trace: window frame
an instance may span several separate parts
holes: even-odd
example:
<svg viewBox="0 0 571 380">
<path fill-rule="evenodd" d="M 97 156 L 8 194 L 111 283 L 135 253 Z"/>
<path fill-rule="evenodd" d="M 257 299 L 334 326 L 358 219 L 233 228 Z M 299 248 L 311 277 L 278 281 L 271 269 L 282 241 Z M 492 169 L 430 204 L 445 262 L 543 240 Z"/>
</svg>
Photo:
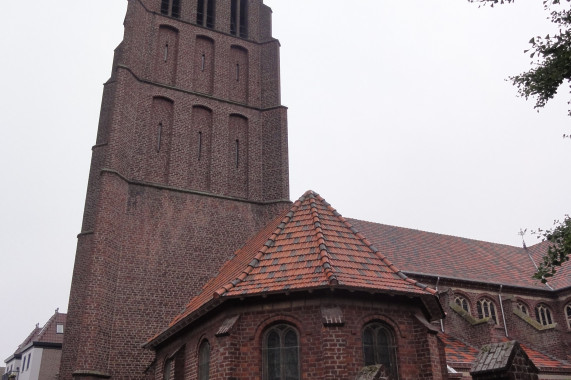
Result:
<svg viewBox="0 0 571 380">
<path fill-rule="evenodd" d="M 208 380 L 210 377 L 211 352 L 211 345 L 207 339 L 203 339 L 200 344 L 197 351 L 198 355 L 197 362 L 198 366 L 197 370 L 198 380 Z M 206 350 L 207 358 L 206 362 L 203 362 L 203 358 L 204 350 Z M 206 373 L 202 372 L 206 369 Z"/>
<path fill-rule="evenodd" d="M 269 365 L 270 360 L 269 357 L 270 350 L 268 346 L 268 338 L 273 332 L 277 333 L 280 339 L 279 340 L 278 354 L 280 359 L 279 362 L 279 366 L 280 378 L 285 378 L 285 374 L 286 368 L 284 358 L 287 348 L 296 348 L 296 356 L 297 364 L 296 362 L 297 380 L 301 380 L 301 366 L 300 355 L 301 351 L 299 330 L 291 324 L 282 322 L 268 327 L 262 336 L 262 380 L 271 380 L 270 376 Z M 285 337 L 290 332 L 294 332 L 296 339 L 296 346 L 285 346 Z"/>
<path fill-rule="evenodd" d="M 522 301 L 520 300 L 516 300 L 516 308 L 522 313 L 528 316 L 530 316 L 530 309 L 528 305 Z"/>
<path fill-rule="evenodd" d="M 553 318 L 553 314 L 550 309 L 546 304 L 542 303 L 536 305 L 534 310 L 535 312 L 535 318 L 538 323 L 543 326 L 549 326 L 555 323 Z"/>
<path fill-rule="evenodd" d="M 468 300 L 464 295 L 460 294 L 454 294 L 454 298 L 453 301 L 456 305 L 460 306 L 463 310 L 470 314 L 471 312 L 470 302 Z M 464 302 L 466 306 L 466 308 L 464 308 L 464 307 Z"/>
<path fill-rule="evenodd" d="M 571 329 L 571 303 L 569 303 L 565 306 L 564 311 L 564 315 L 567 322 L 567 326 L 570 331 Z"/>
<path fill-rule="evenodd" d="M 390 367 L 387 370 L 392 379 L 397 380 L 399 379 L 399 375 L 398 346 L 394 332 L 392 328 L 383 322 L 374 320 L 364 325 L 361 334 L 362 344 L 363 362 L 365 366 L 379 364 L 384 364 L 380 358 L 382 347 L 379 345 L 377 332 L 382 330 L 385 334 L 388 343 L 385 349 L 388 351 L 389 358 L 388 359 Z M 373 343 L 372 347 L 373 351 L 373 362 L 369 363 L 367 359 L 366 344 L 367 339 L 365 335 L 369 329 L 373 333 L 372 338 Z"/>
<path fill-rule="evenodd" d="M 494 301 L 487 297 L 482 297 L 477 302 L 477 309 L 476 311 L 479 319 L 487 318 L 491 318 L 497 326 L 499 324 L 499 320 L 496 306 Z"/>
</svg>

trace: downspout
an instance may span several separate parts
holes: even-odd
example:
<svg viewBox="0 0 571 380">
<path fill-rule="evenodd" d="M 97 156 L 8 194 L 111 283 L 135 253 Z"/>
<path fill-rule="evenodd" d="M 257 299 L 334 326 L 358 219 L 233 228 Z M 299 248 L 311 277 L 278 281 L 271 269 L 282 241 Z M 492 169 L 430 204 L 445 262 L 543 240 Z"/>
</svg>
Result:
<svg viewBox="0 0 571 380">
<path fill-rule="evenodd" d="M 441 328 L 441 332 L 445 332 L 444 331 L 443 319 L 441 317 L 440 322 Z M 436 289 L 437 293 L 438 295 L 438 286 L 440 279 L 440 277 L 437 278 Z"/>
<path fill-rule="evenodd" d="M 502 314 L 502 318 L 504 326 L 505 334 L 506 338 L 507 337 L 509 336 L 508 333 L 505 316 L 503 305 L 502 297 L 501 294 L 503 285 L 500 285 L 500 290 L 498 296 L 499 296 L 500 306 Z"/>
</svg>

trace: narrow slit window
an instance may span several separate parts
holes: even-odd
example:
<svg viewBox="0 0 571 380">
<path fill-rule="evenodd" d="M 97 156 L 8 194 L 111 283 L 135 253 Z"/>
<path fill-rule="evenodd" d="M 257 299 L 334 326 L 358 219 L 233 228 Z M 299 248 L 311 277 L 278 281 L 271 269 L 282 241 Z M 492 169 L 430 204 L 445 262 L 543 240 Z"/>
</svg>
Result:
<svg viewBox="0 0 571 380">
<path fill-rule="evenodd" d="M 239 25 L 240 29 L 239 32 L 239 36 L 243 38 L 247 38 L 248 36 L 248 31 L 247 24 L 248 16 L 247 1 L 245 0 L 241 0 L 240 3 L 240 10 Z"/>
<path fill-rule="evenodd" d="M 168 16 L 170 16 L 176 18 L 180 18 L 180 0 L 162 0 L 161 5 L 161 14 Z"/>
<path fill-rule="evenodd" d="M 201 61 L 201 71 L 204 71 L 205 69 L 205 63 L 206 57 L 205 59 L 205 54 L 202 54 Z"/>
<path fill-rule="evenodd" d="M 240 144 L 238 138 L 235 142 L 235 162 L 236 168 L 240 168 L 239 167 Z"/>
<path fill-rule="evenodd" d="M 161 142 L 163 126 L 162 122 L 161 121 L 158 125 L 157 141 L 156 150 L 158 154 L 160 151 L 161 146 Z"/>
<path fill-rule="evenodd" d="M 204 25 L 204 1 L 202 0 L 198 0 L 197 9 L 197 24 L 200 25 Z"/>
<path fill-rule="evenodd" d="M 215 0 L 206 0 L 207 2 L 206 23 L 206 27 L 211 29 L 214 28 L 215 20 Z"/>
<path fill-rule="evenodd" d="M 237 63 L 236 66 L 236 81 L 239 81 L 240 79 L 240 64 Z"/>
<path fill-rule="evenodd" d="M 202 153 L 202 132 L 199 132 L 198 135 L 198 161 L 202 160 L 201 159 Z"/>
<path fill-rule="evenodd" d="M 167 62 L 168 58 L 169 48 L 168 41 L 165 45 L 164 50 L 164 62 Z"/>
<path fill-rule="evenodd" d="M 230 28 L 231 34 L 236 35 L 237 33 L 237 25 L 238 7 L 238 3 L 237 5 L 238 0 L 231 0 L 231 22 Z"/>
</svg>

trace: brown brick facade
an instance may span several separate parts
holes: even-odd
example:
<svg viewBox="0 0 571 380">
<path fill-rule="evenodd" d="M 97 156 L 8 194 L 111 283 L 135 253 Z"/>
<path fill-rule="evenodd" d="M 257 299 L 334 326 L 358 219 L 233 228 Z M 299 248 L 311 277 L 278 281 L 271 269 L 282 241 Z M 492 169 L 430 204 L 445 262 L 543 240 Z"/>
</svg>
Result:
<svg viewBox="0 0 571 380">
<path fill-rule="evenodd" d="M 279 323 L 292 325 L 299 334 L 300 375 L 302 379 L 354 379 L 364 365 L 362 332 L 365 326 L 372 322 L 380 322 L 393 332 L 397 347 L 396 353 L 399 379 L 447 379 L 444 358 L 444 346 L 435 333 L 414 316 L 422 306 L 404 297 L 391 297 L 379 295 L 372 297 L 327 292 L 323 294 L 307 295 L 239 301 L 207 316 L 190 327 L 180 332 L 170 341 L 166 342 L 158 349 L 154 379 L 163 379 L 164 362 L 183 346 L 185 350 L 185 379 L 197 379 L 198 349 L 202 340 L 207 339 L 211 348 L 211 364 L 210 379 L 232 379 L 253 380 L 262 378 L 263 364 L 263 335 L 267 329 Z M 344 324 L 326 325 L 322 318 L 322 308 L 334 306 L 340 309 Z M 227 318 L 238 315 L 239 319 L 227 335 L 217 336 L 220 327 Z"/>
<path fill-rule="evenodd" d="M 195 25 L 197 0 L 181 0 L 181 19 L 160 14 L 161 0 L 130 0 L 125 21 L 125 36 L 116 51 L 111 78 L 105 85 L 97 140 L 94 146 L 82 229 L 79 237 L 69 307 L 69 321 L 66 333 L 61 371 L 61 379 L 107 377 L 141 379 L 154 357 L 139 346 L 169 322 L 184 305 L 244 242 L 289 204 L 286 109 L 279 103 L 279 42 L 271 37 L 271 11 L 259 0 L 248 0 L 248 37 L 240 38 L 230 35 L 230 2 L 217 2 L 214 29 Z"/>
</svg>

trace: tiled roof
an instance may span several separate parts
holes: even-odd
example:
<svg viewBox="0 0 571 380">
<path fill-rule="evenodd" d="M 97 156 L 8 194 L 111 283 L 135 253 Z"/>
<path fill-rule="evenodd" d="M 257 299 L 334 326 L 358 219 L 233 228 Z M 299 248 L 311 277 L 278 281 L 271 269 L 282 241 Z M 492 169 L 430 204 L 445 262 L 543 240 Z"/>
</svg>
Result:
<svg viewBox="0 0 571 380">
<path fill-rule="evenodd" d="M 479 352 L 479 350 L 445 333 L 440 333 L 439 336 L 446 345 L 445 349 L 447 361 L 447 364 L 454 369 L 469 369 L 474 361 Z"/>
<path fill-rule="evenodd" d="M 447 364 L 455 369 L 463 369 L 471 367 L 479 353 L 479 350 L 445 333 L 439 333 L 440 337 L 446 346 L 445 350 L 447 359 Z M 543 373 L 550 372 L 571 374 L 571 364 L 551 357 L 545 354 L 535 350 L 523 344 L 520 344 L 521 347 L 537 368 Z M 510 342 L 506 337 L 504 343 Z"/>
<path fill-rule="evenodd" d="M 541 372 L 563 372 L 567 374 L 571 374 L 571 365 L 570 363 L 553 358 L 541 352 L 535 350 L 523 344 L 521 344 L 522 349 L 525 351 L 528 356 L 536 366 Z"/>
<path fill-rule="evenodd" d="M 471 373 L 477 373 L 491 371 L 508 370 L 511 365 L 513 360 L 513 356 L 518 349 L 519 351 L 519 344 L 515 341 L 507 341 L 509 342 L 494 343 L 483 346 L 472 366 Z"/>
<path fill-rule="evenodd" d="M 293 291 L 335 287 L 395 294 L 403 294 L 417 296 L 430 303 L 438 304 L 434 290 L 406 276 L 362 234 L 358 231 L 321 197 L 316 193 L 309 191 L 295 202 L 289 211 L 275 220 L 237 252 L 233 258 L 223 266 L 218 276 L 205 285 L 202 294 L 190 301 L 185 311 L 172 322 L 172 326 L 194 313 L 210 301 L 217 299 L 262 295 L 270 293 L 284 293 Z M 442 312 L 438 305 L 438 315 Z"/>
<path fill-rule="evenodd" d="M 54 314 L 46 323 L 42 329 L 37 325 L 23 342 L 19 345 L 14 354 L 17 355 L 22 353 L 35 343 L 63 344 L 63 334 L 57 334 L 56 329 L 58 324 L 65 324 L 67 314 L 60 313 L 56 310 Z"/>
<path fill-rule="evenodd" d="M 411 275 L 420 274 L 489 283 L 494 283 L 512 286 L 532 288 L 543 290 L 549 289 L 539 281 L 532 279 L 535 268 L 529 256 L 533 256 L 536 263 L 546 251 L 547 247 L 545 243 L 538 244 L 527 249 L 505 245 L 427 232 L 352 219 L 347 220 L 371 240 L 376 247 L 402 270 Z M 571 287 L 571 262 L 566 262 L 555 277 L 548 282 L 555 289 Z"/>
</svg>

